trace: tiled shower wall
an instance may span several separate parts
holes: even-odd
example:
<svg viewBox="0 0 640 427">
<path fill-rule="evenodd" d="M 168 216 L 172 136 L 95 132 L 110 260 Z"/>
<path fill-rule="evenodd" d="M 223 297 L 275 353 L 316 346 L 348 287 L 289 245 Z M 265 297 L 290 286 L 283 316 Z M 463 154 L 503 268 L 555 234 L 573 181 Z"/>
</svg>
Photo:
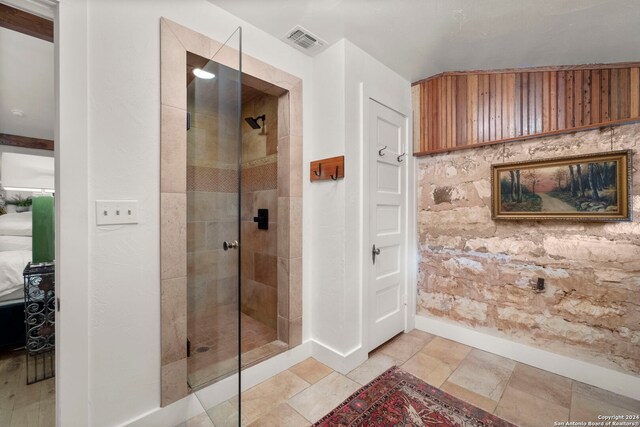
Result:
<svg viewBox="0 0 640 427">
<path fill-rule="evenodd" d="M 242 131 L 242 182 L 241 235 L 242 239 L 241 252 L 242 273 L 241 278 L 241 311 L 276 331 L 277 327 L 278 292 L 277 267 L 277 217 L 278 194 L 277 185 L 278 101 L 277 97 L 263 94 L 246 101 L 242 106 L 242 118 L 266 115 L 266 129 L 253 130 L 243 119 Z M 269 209 L 269 230 L 259 230 L 253 219 L 258 213 L 258 209 Z M 255 338 L 259 341 L 263 341 L 259 336 Z"/>
</svg>

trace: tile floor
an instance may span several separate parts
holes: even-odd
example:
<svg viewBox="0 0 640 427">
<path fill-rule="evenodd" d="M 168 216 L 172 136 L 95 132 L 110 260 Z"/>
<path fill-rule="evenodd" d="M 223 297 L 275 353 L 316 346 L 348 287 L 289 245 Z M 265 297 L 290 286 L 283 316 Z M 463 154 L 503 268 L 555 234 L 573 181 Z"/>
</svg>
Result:
<svg viewBox="0 0 640 427">
<path fill-rule="evenodd" d="M 25 385 L 26 373 L 26 360 L 24 351 L 0 352 L 0 427 L 55 427 L 55 378 L 49 379 L 29 385 Z"/>
<path fill-rule="evenodd" d="M 346 375 L 335 372 L 314 359 L 308 359 L 256 386 L 242 394 L 242 426 L 309 426 L 329 412 L 354 392 L 393 365 L 399 365 L 406 371 L 451 394 L 523 427 L 535 427 L 554 426 L 554 421 L 597 421 L 597 415 L 640 414 L 640 402 L 502 357 L 413 329 L 410 333 L 400 335 L 374 351 L 367 361 Z M 237 399 L 219 405 L 179 426 L 181 427 L 222 427 L 238 425 Z"/>
<path fill-rule="evenodd" d="M 197 328 L 191 328 L 191 357 L 188 358 L 189 384 L 195 387 L 213 380 L 224 377 L 237 370 L 237 345 L 231 344 L 237 341 L 237 311 L 235 306 L 225 310 L 224 307 L 216 312 L 216 317 L 199 323 L 214 325 L 227 325 L 223 327 Z M 287 349 L 287 345 L 277 340 L 277 333 L 275 329 L 269 327 L 241 312 L 241 322 L 242 334 L 241 338 L 242 360 L 243 366 L 248 366 Z"/>
</svg>

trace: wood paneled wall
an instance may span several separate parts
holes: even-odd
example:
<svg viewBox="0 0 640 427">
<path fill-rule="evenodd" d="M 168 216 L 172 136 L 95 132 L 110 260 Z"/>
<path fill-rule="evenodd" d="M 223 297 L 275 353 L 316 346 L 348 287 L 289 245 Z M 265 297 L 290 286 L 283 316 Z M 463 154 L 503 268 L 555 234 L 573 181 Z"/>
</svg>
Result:
<svg viewBox="0 0 640 427">
<path fill-rule="evenodd" d="M 444 73 L 415 83 L 413 87 L 414 107 L 420 109 L 419 115 L 414 115 L 414 155 L 423 155 L 482 145 L 624 123 L 640 119 L 640 63 L 626 63 L 592 66 L 557 67 L 496 71 L 461 72 Z"/>
</svg>

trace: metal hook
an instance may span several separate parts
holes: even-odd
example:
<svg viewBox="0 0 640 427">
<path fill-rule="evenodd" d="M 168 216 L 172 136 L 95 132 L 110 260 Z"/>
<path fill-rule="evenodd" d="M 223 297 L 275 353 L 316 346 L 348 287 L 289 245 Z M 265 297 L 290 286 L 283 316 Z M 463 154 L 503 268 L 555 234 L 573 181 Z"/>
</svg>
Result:
<svg viewBox="0 0 640 427">
<path fill-rule="evenodd" d="M 337 165 L 336 168 L 335 177 L 333 174 L 331 175 L 330 176 L 333 181 L 334 179 L 334 181 L 338 179 L 338 176 L 339 168 Z"/>
<path fill-rule="evenodd" d="M 322 175 L 321 163 L 318 164 L 318 168 L 317 172 L 316 170 L 313 171 L 316 176 L 319 177 Z"/>
<path fill-rule="evenodd" d="M 406 153 L 403 153 L 397 157 L 397 161 L 400 162 L 402 162 L 402 157 L 406 155 Z"/>
<path fill-rule="evenodd" d="M 385 146 L 378 151 L 379 152 L 379 156 L 383 156 L 386 155 L 382 152 L 389 147 Z"/>
</svg>

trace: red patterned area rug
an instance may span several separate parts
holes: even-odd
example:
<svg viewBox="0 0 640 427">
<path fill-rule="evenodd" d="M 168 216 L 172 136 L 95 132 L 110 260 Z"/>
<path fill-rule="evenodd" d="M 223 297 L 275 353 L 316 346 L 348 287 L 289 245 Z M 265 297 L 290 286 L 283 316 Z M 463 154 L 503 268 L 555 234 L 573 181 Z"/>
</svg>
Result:
<svg viewBox="0 0 640 427">
<path fill-rule="evenodd" d="M 315 424 L 315 426 L 329 427 L 340 426 L 373 426 L 377 427 L 406 426 L 461 426 L 486 426 L 509 427 L 514 425 L 472 405 L 450 395 L 397 368 L 393 367 L 357 391 L 339 406 Z"/>
</svg>

